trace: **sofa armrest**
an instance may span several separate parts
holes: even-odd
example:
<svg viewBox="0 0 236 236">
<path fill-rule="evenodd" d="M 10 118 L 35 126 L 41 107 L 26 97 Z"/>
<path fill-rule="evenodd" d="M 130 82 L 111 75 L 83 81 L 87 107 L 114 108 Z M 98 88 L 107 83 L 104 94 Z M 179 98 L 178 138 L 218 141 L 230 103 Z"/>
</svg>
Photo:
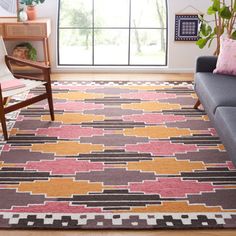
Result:
<svg viewBox="0 0 236 236">
<path fill-rule="evenodd" d="M 216 56 L 202 56 L 197 58 L 196 67 L 196 72 L 214 72 L 212 71 L 216 68 L 217 58 Z"/>
</svg>

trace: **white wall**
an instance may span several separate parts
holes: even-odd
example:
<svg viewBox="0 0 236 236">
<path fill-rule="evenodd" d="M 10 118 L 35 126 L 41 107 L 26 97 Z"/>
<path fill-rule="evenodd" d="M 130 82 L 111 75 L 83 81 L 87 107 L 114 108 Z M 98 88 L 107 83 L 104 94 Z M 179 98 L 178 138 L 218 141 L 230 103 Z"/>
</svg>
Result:
<svg viewBox="0 0 236 236">
<path fill-rule="evenodd" d="M 195 64 L 196 57 L 200 55 L 211 55 L 214 47 L 203 49 L 199 49 L 195 44 L 195 42 L 174 42 L 175 14 L 180 13 L 192 13 L 196 15 L 197 11 L 190 7 L 192 6 L 203 13 L 205 13 L 212 0 L 168 0 L 169 16 L 168 22 L 169 26 L 169 31 L 168 42 L 169 46 L 168 53 L 168 67 L 164 68 L 153 68 L 155 67 L 148 68 L 150 72 L 193 72 Z M 46 0 L 45 3 L 37 6 L 38 13 L 38 17 L 51 18 L 52 24 L 52 33 L 50 39 L 50 46 L 52 66 L 52 70 L 54 71 L 66 70 L 65 68 L 57 68 L 57 54 L 56 56 L 57 48 L 56 42 L 57 34 L 57 10 L 58 0 Z M 82 67 L 76 69 L 78 71 L 85 70 L 96 71 L 100 71 L 108 68 L 80 68 Z M 143 71 L 143 69 L 137 68 L 136 71 Z M 67 69 L 73 71 L 75 68 L 71 68 Z M 114 69 L 111 71 L 115 71 L 118 69 Z M 183 11 L 184 7 L 186 9 Z"/>
</svg>

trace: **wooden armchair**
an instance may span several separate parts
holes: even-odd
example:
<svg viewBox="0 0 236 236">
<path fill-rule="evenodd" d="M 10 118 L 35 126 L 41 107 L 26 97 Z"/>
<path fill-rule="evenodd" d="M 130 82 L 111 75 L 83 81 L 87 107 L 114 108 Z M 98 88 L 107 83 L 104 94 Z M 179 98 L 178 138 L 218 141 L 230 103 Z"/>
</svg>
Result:
<svg viewBox="0 0 236 236">
<path fill-rule="evenodd" d="M 45 99 L 47 99 L 49 106 L 51 118 L 52 122 L 54 119 L 54 110 L 53 105 L 51 85 L 50 72 L 50 67 L 39 63 L 26 60 L 19 59 L 11 56 L 8 56 L 3 39 L 0 36 L 0 118 L 4 139 L 7 141 L 8 137 L 5 114 L 6 114 L 16 110 L 27 106 Z M 45 86 L 45 93 L 36 96 L 25 100 L 15 104 L 7 106 L 6 105 L 8 98 L 17 94 L 23 93 L 39 86 Z M 40 69 L 43 75 L 43 78 L 36 77 L 17 74 L 13 73 L 11 67 L 11 63 L 18 63 Z M 18 83 L 18 86 L 14 85 Z"/>
</svg>

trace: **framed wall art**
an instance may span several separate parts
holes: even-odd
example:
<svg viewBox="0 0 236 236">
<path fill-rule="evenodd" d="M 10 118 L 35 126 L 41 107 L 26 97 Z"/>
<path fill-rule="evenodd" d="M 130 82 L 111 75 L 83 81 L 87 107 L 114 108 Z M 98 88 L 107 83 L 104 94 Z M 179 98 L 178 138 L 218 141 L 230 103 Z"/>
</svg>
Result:
<svg viewBox="0 0 236 236">
<path fill-rule="evenodd" d="M 0 18 L 17 18 L 18 2 L 18 0 L 0 0 Z"/>
<path fill-rule="evenodd" d="M 198 14 L 179 14 L 175 16 L 175 41 L 196 41 L 199 39 L 198 34 L 198 29 L 200 21 L 199 18 Z"/>
</svg>

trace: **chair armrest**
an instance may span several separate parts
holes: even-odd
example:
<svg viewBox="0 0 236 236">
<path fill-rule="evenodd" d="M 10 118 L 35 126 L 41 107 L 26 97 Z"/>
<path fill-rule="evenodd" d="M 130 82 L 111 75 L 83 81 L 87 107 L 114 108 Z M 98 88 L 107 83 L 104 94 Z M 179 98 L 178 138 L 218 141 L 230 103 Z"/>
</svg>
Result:
<svg viewBox="0 0 236 236">
<path fill-rule="evenodd" d="M 32 67 L 40 69 L 50 69 L 50 66 L 42 64 L 42 63 L 32 61 L 23 59 L 20 59 L 12 56 L 6 55 L 5 54 L 5 59 L 7 64 L 11 61 L 13 62 L 20 63 L 24 65 L 32 66 Z"/>
<path fill-rule="evenodd" d="M 216 56 L 200 56 L 202 57 L 198 57 L 196 63 L 196 72 L 214 72 L 212 71 L 216 68 L 217 58 Z"/>
<path fill-rule="evenodd" d="M 14 57 L 6 55 L 5 56 L 5 60 L 8 67 L 11 70 L 11 64 L 10 63 L 11 61 L 14 62 L 20 63 L 24 65 L 27 65 L 32 67 L 37 68 L 42 70 L 43 77 L 41 78 L 34 77 L 32 76 L 22 75 L 15 73 L 14 73 L 11 71 L 12 73 L 16 78 L 21 78 L 37 80 L 43 80 L 47 82 L 51 82 L 50 73 L 50 66 L 42 64 L 42 63 L 32 61 L 23 59 L 21 59 Z"/>
</svg>

